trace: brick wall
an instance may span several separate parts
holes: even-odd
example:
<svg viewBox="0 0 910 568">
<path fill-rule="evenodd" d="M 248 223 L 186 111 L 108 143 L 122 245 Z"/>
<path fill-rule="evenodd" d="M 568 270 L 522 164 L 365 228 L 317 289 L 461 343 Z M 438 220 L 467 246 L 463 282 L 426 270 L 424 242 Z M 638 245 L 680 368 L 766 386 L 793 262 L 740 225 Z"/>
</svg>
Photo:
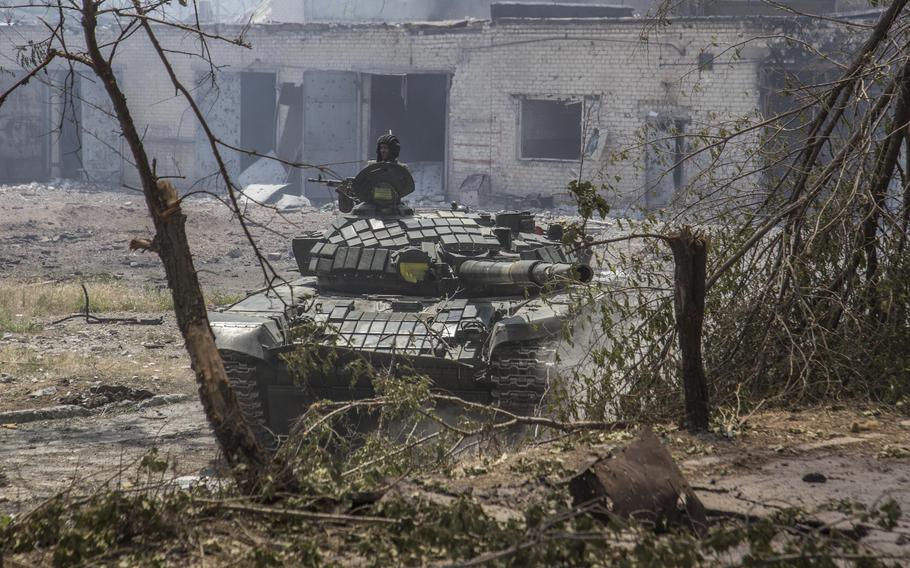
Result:
<svg viewBox="0 0 910 568">
<path fill-rule="evenodd" d="M 761 42 L 747 42 L 745 52 L 733 47 L 763 33 L 766 23 L 716 19 L 682 19 L 662 27 L 639 20 L 609 20 L 593 22 L 473 22 L 459 28 L 426 26 L 287 24 L 251 26 L 244 37 L 253 46 L 248 49 L 212 40 L 207 43 L 217 64 L 222 100 L 213 104 L 195 84 L 209 69 L 200 57 L 172 55 L 177 75 L 211 106 L 236 105 L 238 73 L 245 70 L 270 70 L 278 73 L 278 80 L 299 83 L 308 69 L 382 73 L 446 72 L 452 77 L 449 99 L 447 184 L 450 197 L 456 199 L 461 182 L 475 173 L 489 176 L 493 193 L 565 196 L 566 183 L 581 172 L 582 177 L 616 186 L 619 206 L 640 201 L 647 182 L 638 136 L 649 115 L 670 114 L 681 118 L 690 130 L 755 114 L 759 108 L 758 71 L 763 52 Z M 146 134 L 146 146 L 157 159 L 160 174 L 187 176 L 188 183 L 212 172 L 212 161 L 188 105 L 174 92 L 160 63 L 141 34 L 135 34 L 118 52 L 119 69 L 136 122 Z M 519 159 L 519 109 L 521 97 L 588 99 L 587 133 L 597 127 L 600 142 L 585 162 Z M 179 30 L 161 30 L 161 42 L 180 52 L 199 53 L 200 43 Z M 747 162 L 750 140 L 743 139 L 726 161 L 733 171 Z M 218 135 L 233 145 L 239 141 L 236 123 L 212 121 Z M 697 64 L 702 50 L 716 55 L 712 69 L 699 71 Z M 697 167 L 689 166 L 685 177 L 697 180 Z M 240 27 L 220 29 L 226 35 L 239 33 Z M 135 174 L 124 168 L 126 182 L 134 181 Z M 9 42 L 0 47 L 7 53 Z"/>
</svg>

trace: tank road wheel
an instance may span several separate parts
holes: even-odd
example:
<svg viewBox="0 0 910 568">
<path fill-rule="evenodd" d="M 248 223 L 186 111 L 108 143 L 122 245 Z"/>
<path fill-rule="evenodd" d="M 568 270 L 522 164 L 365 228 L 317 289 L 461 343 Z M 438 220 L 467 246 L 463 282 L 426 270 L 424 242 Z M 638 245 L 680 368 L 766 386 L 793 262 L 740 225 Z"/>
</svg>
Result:
<svg viewBox="0 0 910 568">
<path fill-rule="evenodd" d="M 520 415 L 538 415 L 552 389 L 551 381 L 555 378 L 554 365 L 557 346 L 552 342 L 517 342 L 502 344 L 495 349 L 491 359 L 489 371 L 493 389 L 492 393 L 494 402 L 502 409 Z"/>
<path fill-rule="evenodd" d="M 234 352 L 222 352 L 222 357 L 229 382 L 236 395 L 242 411 L 258 441 L 268 451 L 274 451 L 277 447 L 277 436 L 268 428 L 261 390 L 259 364 L 261 360 Z"/>
</svg>

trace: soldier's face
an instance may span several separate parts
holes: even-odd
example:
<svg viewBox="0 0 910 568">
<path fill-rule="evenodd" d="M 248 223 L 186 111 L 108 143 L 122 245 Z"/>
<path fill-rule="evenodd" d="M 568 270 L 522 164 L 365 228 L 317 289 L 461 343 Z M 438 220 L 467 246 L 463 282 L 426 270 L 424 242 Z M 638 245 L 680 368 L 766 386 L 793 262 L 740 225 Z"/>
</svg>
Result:
<svg viewBox="0 0 910 568">
<path fill-rule="evenodd" d="M 388 160 L 389 156 L 389 146 L 386 144 L 380 144 L 379 149 L 380 158 L 383 160 Z"/>
</svg>

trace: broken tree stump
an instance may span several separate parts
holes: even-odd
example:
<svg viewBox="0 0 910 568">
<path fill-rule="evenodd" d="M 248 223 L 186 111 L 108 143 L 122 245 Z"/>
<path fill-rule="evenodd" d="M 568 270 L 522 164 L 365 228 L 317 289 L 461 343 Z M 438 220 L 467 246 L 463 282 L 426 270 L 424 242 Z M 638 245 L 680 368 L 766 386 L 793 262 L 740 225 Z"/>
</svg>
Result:
<svg viewBox="0 0 910 568">
<path fill-rule="evenodd" d="M 667 238 L 674 257 L 674 308 L 678 339 L 681 353 L 681 377 L 684 389 L 686 421 L 688 429 L 706 431 L 709 426 L 709 405 L 707 383 L 703 361 L 702 342 L 706 289 L 707 240 L 704 236 L 685 225 L 675 234 Z"/>
<path fill-rule="evenodd" d="M 687 526 L 700 533 L 707 527 L 705 508 L 694 492 L 671 456 L 650 428 L 643 427 L 636 438 L 617 455 L 596 461 L 585 468 L 569 480 L 569 489 L 575 507 L 595 505 L 590 514 L 606 523 L 615 518 L 648 522 L 660 530 L 670 526 Z"/>
</svg>

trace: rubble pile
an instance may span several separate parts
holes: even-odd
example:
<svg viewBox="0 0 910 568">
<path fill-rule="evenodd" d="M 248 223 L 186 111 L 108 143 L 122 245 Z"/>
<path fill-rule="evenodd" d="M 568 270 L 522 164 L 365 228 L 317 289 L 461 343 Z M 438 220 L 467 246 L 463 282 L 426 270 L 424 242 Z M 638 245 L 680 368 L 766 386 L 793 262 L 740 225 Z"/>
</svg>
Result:
<svg viewBox="0 0 910 568">
<path fill-rule="evenodd" d="M 119 402 L 136 402 L 152 398 L 155 394 L 148 390 L 119 385 L 99 385 L 90 388 L 88 391 L 74 394 L 60 398 L 60 403 L 66 405 L 74 405 L 89 409 L 97 408 Z"/>
</svg>

